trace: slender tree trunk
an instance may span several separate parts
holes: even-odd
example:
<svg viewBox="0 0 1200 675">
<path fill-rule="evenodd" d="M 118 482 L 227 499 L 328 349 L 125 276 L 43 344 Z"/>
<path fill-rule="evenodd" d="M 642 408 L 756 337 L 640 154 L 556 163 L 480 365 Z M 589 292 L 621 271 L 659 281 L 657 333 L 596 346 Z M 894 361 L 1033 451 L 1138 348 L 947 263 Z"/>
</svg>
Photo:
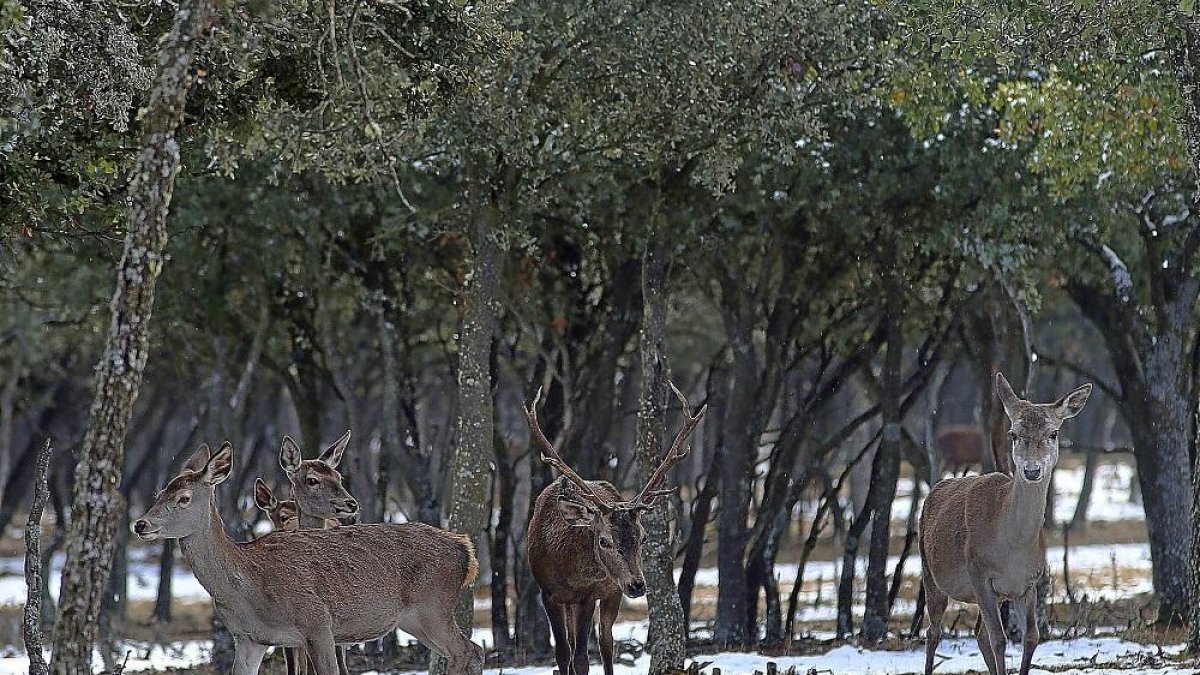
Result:
<svg viewBox="0 0 1200 675">
<path fill-rule="evenodd" d="M 515 469 L 507 443 L 500 432 L 498 425 L 494 425 L 493 447 L 495 452 L 496 480 L 493 491 L 497 519 L 491 538 L 491 621 L 494 649 L 506 654 L 511 648 L 510 627 L 507 602 L 508 598 L 508 555 L 514 509 L 516 485 Z M 498 367 L 499 349 L 493 348 L 491 354 L 491 370 L 493 382 L 498 381 Z M 494 348 L 499 341 L 493 341 Z"/>
<path fill-rule="evenodd" d="M 96 392 L 76 473 L 67 557 L 62 578 L 51 668 L 54 675 L 77 675 L 91 671 L 91 659 L 103 595 L 109 584 L 117 515 L 124 508 L 119 491 L 126 433 L 148 356 L 148 338 L 156 281 L 163 264 L 167 238 L 166 222 L 174 183 L 180 166 L 179 146 L 174 134 L 181 121 L 190 84 L 189 72 L 195 48 L 208 24 L 213 8 L 211 0 L 185 0 L 176 13 L 175 23 L 160 49 L 158 74 L 143 120 L 142 149 L 132 170 L 129 195 L 128 231 L 111 306 L 112 320 L 103 357 L 96 371 Z"/>
<path fill-rule="evenodd" d="M 41 562 L 40 539 L 42 531 L 41 520 L 43 510 L 49 495 L 47 479 L 51 454 L 51 444 L 47 439 L 38 456 L 35 473 L 34 494 L 25 530 L 25 540 L 26 548 L 24 568 L 27 590 L 27 601 L 24 609 L 23 624 L 23 640 L 29 660 L 29 675 L 46 675 L 48 668 L 43 656 L 43 630 L 41 609 L 43 578 L 47 567 Z"/>
<path fill-rule="evenodd" d="M 868 641 L 877 641 L 886 637 L 890 610 L 888 595 L 887 564 L 892 505 L 895 498 L 903 438 L 901 412 L 902 383 L 901 362 L 903 347 L 902 319 L 903 313 L 903 291 L 895 263 L 894 249 L 888 249 L 884 257 L 884 281 L 887 300 L 887 345 L 883 377 L 883 398 L 881 405 L 883 424 L 882 440 L 873 466 L 871 495 L 873 527 L 871 532 L 866 584 L 866 604 L 862 636 Z"/>
<path fill-rule="evenodd" d="M 667 362 L 666 337 L 669 261 L 668 244 L 660 222 L 648 238 L 642 262 L 643 319 L 640 342 L 641 381 L 637 425 L 637 454 L 640 483 L 647 481 L 660 461 L 666 426 L 666 396 Z M 646 649 L 651 653 L 649 674 L 662 675 L 682 668 L 686 649 L 686 630 L 683 611 L 673 575 L 674 549 L 670 520 L 670 500 L 662 499 L 642 516 L 645 533 L 642 558 L 647 590 L 650 625 Z"/>
<path fill-rule="evenodd" d="M 485 207 L 485 212 L 476 213 L 471 235 L 474 252 L 471 275 L 465 290 L 465 305 L 460 328 L 460 346 L 457 375 L 459 400 L 458 443 L 452 462 L 452 500 L 449 522 L 449 529 L 469 535 L 481 554 L 488 548 L 480 545 L 490 514 L 489 489 L 492 481 L 489 466 L 493 456 L 493 395 L 490 365 L 497 310 L 497 293 L 501 261 L 500 246 L 492 227 L 492 209 Z M 469 634 L 473 621 L 473 584 L 464 589 L 455 614 L 459 627 Z M 447 667 L 446 659 L 435 657 L 430 672 L 444 674 Z"/>
</svg>

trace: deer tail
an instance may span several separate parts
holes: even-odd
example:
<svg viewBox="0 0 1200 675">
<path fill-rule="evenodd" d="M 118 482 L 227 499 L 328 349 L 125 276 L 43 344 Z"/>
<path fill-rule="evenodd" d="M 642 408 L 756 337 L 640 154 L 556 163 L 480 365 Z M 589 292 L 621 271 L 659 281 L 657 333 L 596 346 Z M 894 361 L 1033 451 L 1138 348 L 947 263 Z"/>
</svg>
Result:
<svg viewBox="0 0 1200 675">
<path fill-rule="evenodd" d="M 464 588 L 471 585 L 477 577 L 479 567 L 474 544 L 469 536 L 459 533 L 450 533 L 452 538 L 458 543 L 462 545 L 466 558 L 466 567 L 464 580 L 460 587 Z"/>
</svg>

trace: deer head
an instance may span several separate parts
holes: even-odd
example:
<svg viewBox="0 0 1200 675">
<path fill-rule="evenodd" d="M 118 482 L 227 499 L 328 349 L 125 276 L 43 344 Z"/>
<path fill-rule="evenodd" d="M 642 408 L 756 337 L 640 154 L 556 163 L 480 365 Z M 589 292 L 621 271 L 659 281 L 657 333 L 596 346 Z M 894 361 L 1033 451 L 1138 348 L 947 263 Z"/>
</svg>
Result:
<svg viewBox="0 0 1200 675">
<path fill-rule="evenodd" d="M 1035 404 L 1018 397 L 1003 374 L 997 371 L 995 387 L 998 396 L 1011 423 L 1009 435 L 1014 469 L 1017 479 L 1033 483 L 1038 482 L 1050 474 L 1059 459 L 1059 430 L 1064 420 L 1074 417 L 1085 407 L 1093 384 L 1084 384 L 1051 404 Z"/>
<path fill-rule="evenodd" d="M 593 554 L 609 579 L 631 599 L 645 594 L 645 582 L 641 567 L 641 550 L 644 533 L 640 520 L 641 513 L 653 506 L 657 499 L 674 491 L 662 487 L 669 469 L 687 456 L 691 450 L 686 445 L 686 440 L 705 413 L 707 405 L 694 415 L 685 396 L 671 383 L 671 387 L 683 406 L 684 423 L 668 452 L 635 498 L 628 501 L 613 501 L 602 496 L 569 466 L 541 429 L 536 411 L 542 392 L 540 388 L 531 403 L 524 410 L 533 438 L 542 448 L 541 459 L 559 471 L 568 489 L 561 490 L 557 500 L 557 509 L 563 520 L 571 527 L 586 528 L 592 531 Z"/>
<path fill-rule="evenodd" d="M 269 486 L 260 478 L 256 478 L 254 495 L 256 506 L 267 514 L 274 528 L 278 531 L 292 532 L 298 530 L 300 513 L 295 500 L 278 500 Z"/>
<path fill-rule="evenodd" d="M 202 445 L 184 464 L 179 475 L 170 481 L 157 497 L 153 506 L 133 526 L 134 531 L 142 540 L 151 541 L 166 538 L 184 538 L 207 526 L 216 487 L 229 476 L 233 464 L 232 445 L 226 441 L 215 454 L 211 454 L 207 445 Z"/>
<path fill-rule="evenodd" d="M 355 515 L 358 510 L 358 503 L 342 485 L 342 476 L 336 469 L 340 462 L 351 435 L 349 430 L 331 445 L 315 460 L 304 460 L 300 448 L 290 437 L 284 436 L 280 454 L 280 463 L 287 475 L 292 489 L 292 495 L 297 507 L 302 514 L 318 519 L 343 518 Z"/>
</svg>

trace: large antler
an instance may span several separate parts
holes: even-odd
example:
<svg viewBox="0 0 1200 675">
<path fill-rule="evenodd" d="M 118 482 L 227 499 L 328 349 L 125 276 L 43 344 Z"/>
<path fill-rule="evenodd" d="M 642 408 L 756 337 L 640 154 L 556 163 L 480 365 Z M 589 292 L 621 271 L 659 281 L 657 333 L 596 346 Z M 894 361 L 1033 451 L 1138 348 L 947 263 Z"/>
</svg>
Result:
<svg viewBox="0 0 1200 675">
<path fill-rule="evenodd" d="M 674 488 L 661 489 L 667 473 L 672 467 L 690 454 L 690 447 L 685 443 L 707 410 L 707 403 L 693 416 L 690 405 L 685 395 L 668 379 L 669 385 L 681 404 L 684 421 L 670 449 L 633 502 L 638 507 L 651 507 L 657 498 L 674 492 Z"/>
<path fill-rule="evenodd" d="M 539 388 L 531 404 L 523 407 L 531 433 L 535 441 L 542 447 L 541 460 L 555 468 L 574 484 L 583 497 L 587 499 L 604 511 L 612 511 L 616 505 L 607 501 L 595 493 L 591 486 L 570 467 L 561 456 L 559 452 L 546 437 L 540 426 L 537 416 L 537 409 L 542 393 L 542 388 Z"/>
</svg>

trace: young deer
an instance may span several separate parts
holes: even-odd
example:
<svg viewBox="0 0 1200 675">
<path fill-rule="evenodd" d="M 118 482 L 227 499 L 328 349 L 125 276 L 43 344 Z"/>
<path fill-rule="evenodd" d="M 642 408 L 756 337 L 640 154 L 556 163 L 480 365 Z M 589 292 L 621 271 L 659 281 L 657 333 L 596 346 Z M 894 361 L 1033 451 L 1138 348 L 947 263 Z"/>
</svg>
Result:
<svg viewBox="0 0 1200 675">
<path fill-rule="evenodd" d="M 1035 404 L 1018 398 L 1003 375 L 997 372 L 995 389 L 1011 422 L 1010 441 L 1015 476 L 998 473 L 943 480 L 933 487 L 924 504 L 919 525 L 919 543 L 929 625 L 926 649 L 925 675 L 932 674 L 935 652 L 942 635 L 942 620 L 949 598 L 979 606 L 982 626 L 977 639 L 991 675 L 1005 674 L 1005 636 L 999 609 L 1001 600 L 1014 600 L 1025 615 L 1025 630 L 1020 675 L 1027 675 L 1040 637 L 1037 626 L 1035 584 L 1045 569 L 1045 548 L 1042 533 L 1049 478 L 1059 456 L 1058 430 L 1065 420 L 1081 412 L 1093 386 L 1086 383 L 1052 404 Z"/>
<path fill-rule="evenodd" d="M 215 489 L 232 471 L 233 449 L 227 441 L 214 455 L 203 445 L 161 492 L 153 505 L 132 529 L 145 541 L 179 538 L 181 554 L 214 601 L 214 608 L 234 638 L 236 651 L 233 675 L 256 675 L 269 645 L 305 647 L 319 675 L 337 675 L 335 645 L 373 640 L 400 627 L 448 658 L 452 675 L 481 675 L 483 650 L 466 639 L 454 621 L 453 611 L 461 589 L 474 581 L 478 567 L 470 538 L 421 524 L 381 524 L 345 526 L 333 529 L 274 533 L 246 543 L 231 542 L 216 507 Z"/>
<path fill-rule="evenodd" d="M 533 438 L 542 448 L 541 460 L 556 468 L 563 475 L 540 492 L 530 521 L 526 542 L 528 560 L 537 583 L 554 638 L 556 659 L 560 675 L 585 675 L 589 672 L 588 642 L 598 601 L 600 609 L 599 645 L 605 675 L 613 675 L 614 649 L 612 631 L 623 593 L 634 599 L 646 593 L 640 558 L 643 533 L 639 515 L 654 504 L 656 499 L 674 490 L 661 488 L 668 470 L 691 452 L 684 444 L 706 411 L 707 405 L 694 415 L 684 395 L 671 384 L 683 407 L 684 423 L 664 458 L 634 500 L 625 501 L 612 484 L 606 481 L 586 481 L 572 470 L 542 431 L 535 412 L 541 396 L 541 389 L 525 412 Z"/>
</svg>

